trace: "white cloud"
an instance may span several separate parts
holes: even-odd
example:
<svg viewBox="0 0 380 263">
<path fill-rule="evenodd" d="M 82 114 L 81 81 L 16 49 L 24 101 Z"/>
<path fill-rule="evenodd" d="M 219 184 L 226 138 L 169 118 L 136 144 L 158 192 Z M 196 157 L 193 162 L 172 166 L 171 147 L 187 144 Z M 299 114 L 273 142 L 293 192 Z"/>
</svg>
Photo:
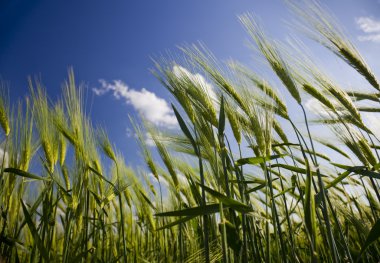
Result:
<svg viewBox="0 0 380 263">
<path fill-rule="evenodd" d="M 380 21 L 378 21 L 370 17 L 360 17 L 356 19 L 356 23 L 359 25 L 360 29 L 366 33 L 369 33 L 380 32 Z"/>
<path fill-rule="evenodd" d="M 132 105 L 134 109 L 140 113 L 146 120 L 154 124 L 159 126 L 163 126 L 169 128 L 173 128 L 177 126 L 177 121 L 173 113 L 171 108 L 168 104 L 164 99 L 159 97 L 154 93 L 149 91 L 144 88 L 140 90 L 131 89 L 124 83 L 120 80 L 115 80 L 111 83 L 104 80 L 100 80 L 101 87 L 97 88 L 93 88 L 94 93 L 99 96 L 111 91 L 116 99 L 124 99 L 126 103 Z"/>
<path fill-rule="evenodd" d="M 324 117 L 329 117 L 330 115 L 328 111 L 324 105 L 316 99 L 315 98 L 311 98 L 306 101 L 305 105 L 308 110 L 317 115 Z"/>
<path fill-rule="evenodd" d="M 146 132 L 145 135 L 145 142 L 147 146 L 154 147 L 155 145 L 155 143 L 153 139 L 151 134 L 148 132 Z"/>
<path fill-rule="evenodd" d="M 378 34 L 373 34 L 365 36 L 359 36 L 358 39 L 360 41 L 369 41 L 377 43 L 380 43 L 380 33 Z"/>
<path fill-rule="evenodd" d="M 356 23 L 362 31 L 367 34 L 359 36 L 358 39 L 360 41 L 369 41 L 373 42 L 380 43 L 380 21 L 370 17 L 360 17 L 355 19 Z"/>
<path fill-rule="evenodd" d="M 363 114 L 364 117 L 367 122 L 365 123 L 367 123 L 370 130 L 373 131 L 376 136 L 380 136 L 380 119 L 378 118 L 378 114 L 374 113 L 367 113 Z"/>
</svg>

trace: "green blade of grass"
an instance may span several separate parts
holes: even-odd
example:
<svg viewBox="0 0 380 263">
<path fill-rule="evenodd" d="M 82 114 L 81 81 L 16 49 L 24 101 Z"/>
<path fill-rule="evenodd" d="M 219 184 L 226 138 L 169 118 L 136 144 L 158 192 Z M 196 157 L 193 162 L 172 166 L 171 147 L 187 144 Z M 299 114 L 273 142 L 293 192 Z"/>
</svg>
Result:
<svg viewBox="0 0 380 263">
<path fill-rule="evenodd" d="M 211 205 L 197 206 L 199 207 L 188 208 L 186 209 L 173 211 L 160 213 L 155 214 L 155 216 L 169 216 L 167 217 L 174 216 L 196 216 L 212 214 L 218 212 L 219 212 L 219 204 L 209 204 Z"/>
<path fill-rule="evenodd" d="M 107 179 L 97 171 L 93 168 L 89 166 L 88 167 L 89 171 L 90 170 L 97 175 L 103 180 L 109 184 L 113 187 L 115 187 L 115 186 L 112 182 Z"/>
<path fill-rule="evenodd" d="M 367 170 L 359 169 L 361 170 L 357 170 L 356 173 L 364 176 L 368 176 L 368 177 L 376 179 L 380 179 L 380 173 L 375 172 Z"/>
<path fill-rule="evenodd" d="M 326 190 L 330 188 L 335 186 L 343 180 L 353 172 L 359 171 L 364 168 L 362 167 L 364 166 L 358 166 L 352 167 L 338 164 L 334 164 L 334 165 L 339 167 L 343 169 L 346 169 L 346 171 L 342 173 L 331 182 L 326 185 L 325 188 Z"/>
<path fill-rule="evenodd" d="M 286 156 L 286 154 L 282 154 L 278 155 L 275 155 L 263 157 L 255 157 L 243 158 L 236 161 L 236 165 L 240 166 L 242 165 L 249 164 L 254 165 L 261 164 L 268 161 L 277 159 Z"/>
<path fill-rule="evenodd" d="M 22 207 L 23 212 L 28 226 L 32 234 L 34 240 L 42 256 L 45 260 L 46 262 L 50 262 L 49 259 L 49 254 L 44 245 L 40 237 L 36 228 L 30 215 L 27 208 L 24 203 L 22 199 L 20 199 L 20 200 Z"/>
<path fill-rule="evenodd" d="M 225 115 L 224 102 L 224 98 L 222 95 L 221 99 L 221 103 L 219 117 L 218 130 L 218 134 L 219 136 L 223 136 L 225 128 Z"/>
<path fill-rule="evenodd" d="M 221 202 L 227 207 L 231 208 L 237 211 L 245 213 L 251 212 L 253 211 L 251 207 L 245 204 L 228 197 L 210 188 L 199 184 L 203 189 Z"/>
<path fill-rule="evenodd" d="M 139 192 L 143 198 L 152 209 L 156 210 L 156 207 L 154 205 L 146 195 L 143 191 L 139 190 Z"/>
<path fill-rule="evenodd" d="M 168 224 L 158 228 L 155 230 L 157 231 L 165 229 L 178 225 L 182 223 L 184 223 L 196 217 L 197 216 L 185 216 L 187 217 L 183 217 L 179 219 Z"/>
<path fill-rule="evenodd" d="M 48 178 L 41 177 L 30 173 L 16 168 L 6 168 L 5 167 L 4 172 L 11 173 L 18 175 L 22 177 L 33 179 L 39 180 L 50 181 L 50 179 Z"/>
<path fill-rule="evenodd" d="M 173 104 L 172 103 L 172 107 L 175 114 L 177 120 L 179 124 L 182 131 L 185 135 L 190 141 L 194 149 L 194 152 L 195 150 L 197 155 L 198 155 L 197 151 L 198 148 L 194 139 L 192 135 L 185 122 Z"/>
<path fill-rule="evenodd" d="M 278 167 L 294 172 L 303 174 L 307 174 L 307 173 L 306 169 L 293 166 L 284 164 L 274 164 L 270 166 L 273 168 Z"/>
<path fill-rule="evenodd" d="M 362 255 L 367 248 L 380 237 L 380 219 L 378 219 L 371 229 L 361 249 L 360 255 Z"/>
<path fill-rule="evenodd" d="M 257 191 L 265 187 L 266 185 L 266 183 L 262 183 L 264 184 L 261 184 L 253 188 L 246 191 L 247 194 Z"/>
<path fill-rule="evenodd" d="M 293 172 L 303 174 L 307 174 L 307 170 L 303 168 L 293 166 L 284 164 L 274 164 L 270 166 L 273 168 L 278 167 L 279 167 Z M 317 173 L 312 171 L 309 172 L 314 176 L 317 176 Z M 321 174 L 321 177 L 328 177 L 327 175 Z"/>
<path fill-rule="evenodd" d="M 296 188 L 295 187 L 292 187 L 288 188 L 275 195 L 274 198 L 276 198 L 287 193 L 288 192 L 292 191 Z"/>
</svg>

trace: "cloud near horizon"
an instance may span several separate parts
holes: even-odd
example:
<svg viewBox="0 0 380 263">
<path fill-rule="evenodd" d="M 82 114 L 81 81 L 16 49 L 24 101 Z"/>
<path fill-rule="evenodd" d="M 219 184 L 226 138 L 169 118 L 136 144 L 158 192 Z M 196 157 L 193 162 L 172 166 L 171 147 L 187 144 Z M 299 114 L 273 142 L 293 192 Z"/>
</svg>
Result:
<svg viewBox="0 0 380 263">
<path fill-rule="evenodd" d="M 111 83 L 103 79 L 99 80 L 101 86 L 92 89 L 97 96 L 101 96 L 109 92 L 117 99 L 121 99 L 125 100 L 126 104 L 132 105 L 133 108 L 146 120 L 158 126 L 165 127 L 171 129 L 177 128 L 178 124 L 177 120 L 172 109 L 166 100 L 157 96 L 154 92 L 149 91 L 144 88 L 138 90 L 129 88 L 127 84 L 120 80 L 113 80 Z M 198 73 L 193 73 L 181 66 L 176 65 L 171 69 L 177 78 L 187 78 L 191 81 L 201 86 L 209 96 L 212 102 L 216 105 L 218 100 L 213 87 L 211 83 L 206 80 L 205 77 Z M 127 136 L 131 138 L 131 131 L 127 131 Z"/>
<path fill-rule="evenodd" d="M 108 82 L 104 80 L 99 80 L 101 86 L 98 88 L 94 88 L 92 89 L 95 94 L 99 96 L 103 95 L 108 92 L 112 92 L 113 96 L 117 99 L 121 99 L 125 100 L 126 104 L 130 105 L 144 118 L 148 121 L 158 126 L 169 128 L 175 128 L 177 125 L 177 121 L 175 116 L 171 108 L 165 99 L 159 97 L 153 92 L 149 91 L 144 88 L 140 90 L 130 89 L 125 83 L 120 80 L 115 80 L 112 82 Z"/>
<path fill-rule="evenodd" d="M 380 20 L 377 20 L 371 17 L 360 17 L 355 19 L 355 21 L 358 26 L 365 35 L 362 35 L 358 36 L 358 40 L 361 41 L 369 41 L 377 43 L 380 43 Z"/>
</svg>

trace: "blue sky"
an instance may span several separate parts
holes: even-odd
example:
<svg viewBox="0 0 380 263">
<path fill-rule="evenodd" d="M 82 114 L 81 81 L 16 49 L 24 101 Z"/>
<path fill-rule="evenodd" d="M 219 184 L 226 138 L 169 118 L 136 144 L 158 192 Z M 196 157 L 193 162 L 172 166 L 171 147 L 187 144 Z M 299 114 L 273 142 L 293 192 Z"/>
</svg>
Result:
<svg viewBox="0 0 380 263">
<path fill-rule="evenodd" d="M 34 1 L 6 0 L 0 2 L 0 77 L 9 82 L 12 102 L 22 98 L 27 94 L 27 77 L 36 75 L 41 77 L 49 95 L 53 99 L 59 96 L 62 83 L 67 76 L 67 68 L 73 66 L 77 81 L 88 87 L 88 104 L 94 124 L 104 126 L 108 132 L 111 139 L 124 154 L 128 163 L 135 163 L 139 159 L 136 155 L 137 148 L 133 137 L 129 136 L 127 130 L 131 128 L 128 118 L 128 114 L 134 115 L 139 111 L 146 114 L 162 112 L 163 116 L 154 117 L 150 120 L 164 126 L 167 119 L 169 126 L 172 113 L 166 110 L 164 104 L 172 100 L 166 91 L 149 71 L 153 66 L 150 58 L 170 51 L 177 52 L 176 46 L 201 41 L 222 61 L 232 58 L 254 67 L 255 63 L 255 53 L 247 47 L 248 37 L 236 16 L 249 11 L 257 16 L 268 34 L 277 39 L 284 40 L 292 31 L 285 24 L 293 18 L 281 0 L 261 1 L 245 0 L 225 1 L 215 0 L 171 1 L 167 0 L 113 1 L 86 0 L 80 1 L 56 1 L 38 0 Z M 328 0 L 322 1 L 335 15 L 375 73 L 380 77 L 380 2 L 376 0 Z M 336 68 L 342 63 L 328 52 L 310 44 L 310 48 L 327 67 L 330 73 L 352 72 L 347 69 Z M 359 75 L 345 80 L 348 84 L 354 86 L 361 80 Z M 116 91 L 115 79 L 121 85 L 128 87 L 124 92 Z M 152 101 L 157 102 L 159 109 L 152 109 Z M 146 96 L 150 98 L 147 104 L 143 102 Z M 99 97 L 92 89 L 98 89 Z"/>
</svg>

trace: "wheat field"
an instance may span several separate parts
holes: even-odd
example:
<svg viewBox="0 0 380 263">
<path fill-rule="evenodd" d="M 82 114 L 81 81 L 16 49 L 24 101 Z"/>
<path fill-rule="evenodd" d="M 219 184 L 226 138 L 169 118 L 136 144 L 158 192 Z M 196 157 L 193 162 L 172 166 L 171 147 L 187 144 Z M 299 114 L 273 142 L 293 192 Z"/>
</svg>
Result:
<svg viewBox="0 0 380 263">
<path fill-rule="evenodd" d="M 24 99 L 11 105 L 6 85 L 2 83 L 0 101 L 1 147 L 0 198 L 0 262 L 249 262 L 380 262 L 380 208 L 380 140 L 364 117 L 367 112 L 379 113 L 380 83 L 357 49 L 330 15 L 315 2 L 288 3 L 299 21 L 296 27 L 351 67 L 353 74 L 360 74 L 364 85 L 368 85 L 372 91 L 348 90 L 325 72 L 323 65 L 317 65 L 299 41 L 288 43 L 272 40 L 252 14 L 238 16 L 254 47 L 276 78 L 277 84 L 236 61 L 222 63 L 202 44 L 181 46 L 174 60 L 171 56 L 155 59 L 152 72 L 173 98 L 173 111 L 178 122 L 178 133 L 158 128 L 143 119 L 129 118 L 134 128 L 146 166 L 140 169 L 132 169 L 121 153 L 108 137 L 105 129 L 93 126 L 86 108 L 84 89 L 76 84 L 73 71 L 69 71 L 60 99 L 52 101 L 39 81 L 29 80 L 29 95 Z M 212 90 L 200 79 L 195 78 L 182 68 L 189 68 L 212 82 Z M 311 98 L 319 105 L 320 113 L 310 113 L 305 102 Z M 154 151 L 148 146 L 144 137 L 148 131 L 155 145 Z M 297 107 L 297 117 L 288 107 Z"/>
</svg>

